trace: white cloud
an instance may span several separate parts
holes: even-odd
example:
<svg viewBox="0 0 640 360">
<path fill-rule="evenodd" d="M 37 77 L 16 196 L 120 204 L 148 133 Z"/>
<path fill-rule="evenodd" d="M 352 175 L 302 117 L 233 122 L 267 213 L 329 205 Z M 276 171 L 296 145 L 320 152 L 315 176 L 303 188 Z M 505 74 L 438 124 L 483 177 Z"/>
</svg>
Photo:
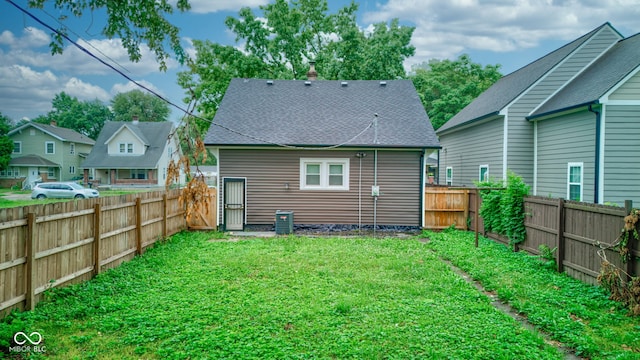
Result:
<svg viewBox="0 0 640 360">
<path fill-rule="evenodd" d="M 378 3 L 375 9 L 364 14 L 363 18 L 366 23 L 384 22 L 397 18 L 416 27 L 411 42 L 416 48 L 416 55 L 409 63 L 419 63 L 434 58 L 454 58 L 462 53 L 474 50 L 497 52 L 508 52 L 537 47 L 543 42 L 549 40 L 570 41 L 582 35 L 607 21 L 611 21 L 613 26 L 619 29 L 626 28 L 638 30 L 636 21 L 640 16 L 640 6 L 624 6 L 625 2 L 638 3 L 633 0 L 612 0 L 598 1 L 576 0 L 545 1 L 529 0 L 512 1 L 494 0 L 454 0 L 450 1 L 426 0 L 418 2 L 414 0 L 390 0 L 383 4 Z"/>
<path fill-rule="evenodd" d="M 0 35 L 0 44 L 9 46 L 12 48 L 23 48 L 40 47 L 48 45 L 51 40 L 49 35 L 42 30 L 32 27 L 25 27 L 22 32 L 22 36 L 16 37 L 11 31 L 5 30 Z"/>
<path fill-rule="evenodd" d="M 96 99 L 105 102 L 110 99 L 110 95 L 105 90 L 100 87 L 83 81 L 77 78 L 73 77 L 65 82 L 63 86 L 62 91 L 73 97 L 76 97 L 80 100 L 84 100 L 89 101 Z"/>
<path fill-rule="evenodd" d="M 268 4 L 270 0 L 214 0 L 216 1 L 208 0 L 190 0 L 191 7 L 191 11 L 197 13 L 213 13 L 223 11 L 237 11 L 244 7 L 248 7 L 255 8 L 259 6 Z"/>
<path fill-rule="evenodd" d="M 125 83 L 117 83 L 112 86 L 110 93 L 114 96 L 117 94 L 127 92 L 134 90 L 140 90 L 144 92 L 148 92 L 146 90 L 138 86 L 132 82 Z M 143 85 L 147 88 L 159 94 L 160 95 L 164 96 L 161 90 L 154 85 L 150 82 L 145 80 L 137 80 L 137 82 Z"/>
</svg>

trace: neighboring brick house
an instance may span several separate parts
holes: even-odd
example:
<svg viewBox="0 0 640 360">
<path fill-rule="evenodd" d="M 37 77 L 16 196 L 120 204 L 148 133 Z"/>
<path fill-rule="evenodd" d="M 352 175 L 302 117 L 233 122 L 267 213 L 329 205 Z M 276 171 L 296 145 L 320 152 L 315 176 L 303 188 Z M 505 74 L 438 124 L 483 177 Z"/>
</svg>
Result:
<svg viewBox="0 0 640 360">
<path fill-rule="evenodd" d="M 11 186 L 18 185 L 28 189 L 37 181 L 66 181 L 79 178 L 83 172 L 81 164 L 95 144 L 94 140 L 73 130 L 56 126 L 54 122 L 51 125 L 29 122 L 9 132 L 8 136 L 14 141 L 14 149 L 8 168 L 0 172 L 0 180 L 3 186 Z"/>
</svg>

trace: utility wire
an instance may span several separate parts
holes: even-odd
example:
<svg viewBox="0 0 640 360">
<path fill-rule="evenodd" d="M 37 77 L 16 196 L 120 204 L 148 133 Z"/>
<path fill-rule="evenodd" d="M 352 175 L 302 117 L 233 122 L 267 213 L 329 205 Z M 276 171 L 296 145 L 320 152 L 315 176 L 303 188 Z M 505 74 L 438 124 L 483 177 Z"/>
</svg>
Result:
<svg viewBox="0 0 640 360">
<path fill-rule="evenodd" d="M 12 0 L 5 0 L 43 26 L 67 40 L 81 51 L 109 68 L 137 86 L 147 91 L 158 98 L 189 116 L 209 123 L 220 128 L 228 131 L 254 140 L 281 147 L 293 149 L 306 150 L 325 150 L 332 149 L 344 146 L 353 141 L 373 126 L 377 120 L 377 114 L 375 114 L 374 119 L 360 132 L 348 140 L 336 145 L 325 147 L 302 147 L 279 143 L 264 139 L 232 129 L 224 125 L 213 122 L 213 120 L 204 118 L 194 113 L 167 99 L 153 90 L 133 79 L 129 76 L 95 55 L 90 51 L 70 38 L 65 34 L 54 28 L 38 18 L 27 10 L 18 5 Z"/>
</svg>

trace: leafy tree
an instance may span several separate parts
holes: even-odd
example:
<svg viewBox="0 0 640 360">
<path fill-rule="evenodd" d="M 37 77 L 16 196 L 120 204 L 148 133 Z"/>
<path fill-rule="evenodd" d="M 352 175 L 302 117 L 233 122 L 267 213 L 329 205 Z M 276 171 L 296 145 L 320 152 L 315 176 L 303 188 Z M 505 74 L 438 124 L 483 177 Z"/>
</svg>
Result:
<svg viewBox="0 0 640 360">
<path fill-rule="evenodd" d="M 0 113 L 0 170 L 3 170 L 7 168 L 11 159 L 11 155 L 13 152 L 14 146 L 13 142 L 9 136 L 7 135 L 11 128 L 11 124 L 14 122 L 10 118 Z"/>
<path fill-rule="evenodd" d="M 242 51 L 232 46 L 225 46 L 207 41 L 193 41 L 197 56 L 189 63 L 191 71 L 180 73 L 178 82 L 189 94 L 187 101 L 196 99 L 198 112 L 205 118 L 212 118 L 232 77 L 283 79 L 305 79 L 310 60 L 315 60 L 320 79 L 392 79 L 406 77 L 402 61 L 414 54 L 415 48 L 409 44 L 414 28 L 399 25 L 398 19 L 389 24 L 383 23 L 375 24 L 372 32 L 368 33 L 358 27 L 356 20 L 357 4 L 353 3 L 344 7 L 334 14 L 329 14 L 327 0 L 305 0 L 295 1 L 277 0 L 260 8 L 263 16 L 256 15 L 250 8 L 241 8 L 238 18 L 228 17 L 225 22 L 227 26 L 236 36 L 236 41 L 244 44 Z M 198 123 L 200 130 L 205 131 L 208 124 Z"/>
<path fill-rule="evenodd" d="M 166 60 L 171 56 L 166 48 L 172 49 L 179 62 L 183 62 L 186 56 L 180 43 L 179 28 L 167 21 L 166 16 L 172 14 L 174 10 L 185 11 L 191 8 L 188 0 L 124 0 L 116 1 L 94 0 L 57 0 L 51 3 L 44 0 L 28 0 L 29 7 L 42 9 L 46 3 L 50 3 L 60 12 L 59 19 L 61 26 L 53 36 L 53 40 L 50 45 L 52 54 L 63 53 L 63 38 L 62 34 L 67 35 L 63 22 L 69 17 L 82 17 L 88 11 L 92 17 L 94 12 L 103 9 L 107 15 L 107 21 L 101 32 L 110 39 L 121 38 L 123 45 L 127 50 L 131 61 L 139 61 L 141 57 L 140 46 L 144 42 L 155 55 L 160 65 L 160 69 L 166 70 Z"/>
<path fill-rule="evenodd" d="M 414 73 L 411 77 L 433 125 L 436 130 L 503 76 L 499 73 L 500 65 L 490 65 L 484 66 L 472 62 L 469 56 L 465 54 L 460 56 L 457 60 L 439 60 L 433 59 L 414 68 Z"/>
<path fill-rule="evenodd" d="M 131 121 L 134 116 L 138 117 L 139 121 L 157 122 L 162 121 L 167 121 L 170 111 L 168 104 L 157 97 L 151 94 L 146 93 L 139 90 L 133 90 L 128 92 L 115 95 L 111 102 L 116 121 Z"/>
<path fill-rule="evenodd" d="M 109 108 L 98 100 L 88 101 L 79 101 L 76 97 L 72 97 L 62 91 L 61 93 L 55 95 L 52 101 L 53 109 L 45 116 L 40 116 L 31 121 L 47 124 L 55 120 L 57 126 L 72 129 L 93 139 L 96 139 L 103 127 L 105 122 L 113 119 L 113 114 Z"/>
</svg>

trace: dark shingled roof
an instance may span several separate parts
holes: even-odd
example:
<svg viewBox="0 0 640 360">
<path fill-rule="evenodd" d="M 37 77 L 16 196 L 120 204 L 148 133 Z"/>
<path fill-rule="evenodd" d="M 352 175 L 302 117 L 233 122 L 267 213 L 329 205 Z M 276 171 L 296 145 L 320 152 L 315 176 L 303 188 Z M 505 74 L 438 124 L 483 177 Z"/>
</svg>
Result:
<svg viewBox="0 0 640 360">
<path fill-rule="evenodd" d="M 9 166 L 16 166 L 23 167 L 27 166 L 42 167 L 59 167 L 60 165 L 56 163 L 42 157 L 32 154 L 23 156 L 14 158 L 12 158 L 9 163 Z"/>
<path fill-rule="evenodd" d="M 495 115 L 541 78 L 604 26 L 608 26 L 608 22 L 566 45 L 527 65 L 503 77 L 469 104 L 437 130 L 438 133 L 479 120 Z"/>
<path fill-rule="evenodd" d="M 8 135 L 11 135 L 28 127 L 34 127 L 39 129 L 59 139 L 60 140 L 75 143 L 81 143 L 85 144 L 94 145 L 95 141 L 92 139 L 71 129 L 33 122 L 29 122 L 9 132 Z"/>
<path fill-rule="evenodd" d="M 206 145 L 270 145 L 329 146 L 343 144 L 347 146 L 403 147 L 434 148 L 440 146 L 431 124 L 411 80 L 388 80 L 383 82 L 366 80 L 335 81 L 321 80 L 309 82 L 294 80 L 232 79 L 204 141 Z M 374 140 L 376 132 L 372 123 L 377 113 L 377 145 Z M 354 137 L 366 129 L 360 136 Z"/>
<path fill-rule="evenodd" d="M 640 33 L 620 41 L 586 70 L 534 112 L 529 118 L 534 118 L 596 102 L 600 98 L 636 69 L 640 66 Z"/>
<path fill-rule="evenodd" d="M 82 164 L 82 168 L 116 169 L 144 169 L 155 168 L 163 153 L 168 137 L 173 129 L 173 124 L 167 121 L 161 122 L 140 122 L 137 124 L 130 122 L 112 122 L 110 121 L 105 123 L 91 152 L 87 158 Z M 119 129 L 125 125 L 138 135 L 143 134 L 143 140 L 147 141 L 148 147 L 144 155 L 108 155 L 106 141 L 114 135 Z"/>
</svg>

